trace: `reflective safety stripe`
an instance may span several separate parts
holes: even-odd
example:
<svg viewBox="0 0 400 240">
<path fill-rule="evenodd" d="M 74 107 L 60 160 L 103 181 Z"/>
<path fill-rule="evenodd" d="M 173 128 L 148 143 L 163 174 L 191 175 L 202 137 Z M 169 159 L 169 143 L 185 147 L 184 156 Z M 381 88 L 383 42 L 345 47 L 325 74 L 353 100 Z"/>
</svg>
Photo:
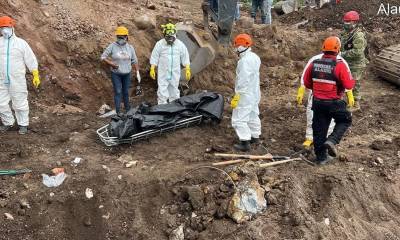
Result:
<svg viewBox="0 0 400 240">
<path fill-rule="evenodd" d="M 6 74 L 7 79 L 5 83 L 6 85 L 10 84 L 10 78 L 9 74 L 10 68 L 10 38 L 8 38 L 7 41 L 8 42 L 7 45 L 7 52 L 6 59 L 7 57 L 6 66 Z"/>
<path fill-rule="evenodd" d="M 336 81 L 328 80 L 324 79 L 320 79 L 315 78 L 311 79 L 314 81 L 313 82 L 325 83 L 335 85 L 337 84 Z"/>
</svg>

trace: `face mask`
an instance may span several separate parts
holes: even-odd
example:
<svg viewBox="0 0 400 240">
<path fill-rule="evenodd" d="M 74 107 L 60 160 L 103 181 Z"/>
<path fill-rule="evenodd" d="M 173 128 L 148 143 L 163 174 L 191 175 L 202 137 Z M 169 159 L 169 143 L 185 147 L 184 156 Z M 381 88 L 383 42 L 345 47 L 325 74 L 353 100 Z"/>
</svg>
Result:
<svg viewBox="0 0 400 240">
<path fill-rule="evenodd" d="M 13 34 L 13 29 L 8 27 L 5 27 L 1 29 L 1 33 L 4 38 L 9 39 Z"/>
<path fill-rule="evenodd" d="M 169 35 L 165 36 L 165 39 L 169 45 L 172 45 L 176 39 L 176 37 L 174 36 Z"/>
<path fill-rule="evenodd" d="M 118 37 L 117 39 L 117 43 L 120 45 L 125 45 L 127 42 L 127 37 Z"/>
<path fill-rule="evenodd" d="M 350 31 L 354 29 L 355 28 L 355 24 L 350 23 L 346 23 L 344 24 L 344 28 L 346 31 Z"/>
<path fill-rule="evenodd" d="M 235 50 L 237 54 L 239 54 L 244 52 L 249 48 L 247 48 L 243 46 L 240 46 L 235 49 Z"/>
</svg>

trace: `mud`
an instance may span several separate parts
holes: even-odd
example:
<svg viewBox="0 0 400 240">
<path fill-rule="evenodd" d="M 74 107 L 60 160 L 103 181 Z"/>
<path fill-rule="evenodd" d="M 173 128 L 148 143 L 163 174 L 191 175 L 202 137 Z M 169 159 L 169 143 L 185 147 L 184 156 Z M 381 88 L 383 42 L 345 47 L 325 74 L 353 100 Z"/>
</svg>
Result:
<svg viewBox="0 0 400 240">
<path fill-rule="evenodd" d="M 155 102 L 156 83 L 147 77 L 149 55 L 153 45 L 160 35 L 158 30 L 139 31 L 133 23 L 134 17 L 145 13 L 180 18 L 192 17 L 200 24 L 202 16 L 199 6 L 195 8 L 192 1 L 181 0 L 176 3 L 181 9 L 165 7 L 164 2 L 154 0 L 155 10 L 146 9 L 146 1 L 114 1 L 112 5 L 107 1 L 50 1 L 46 4 L 30 1 L 1 1 L 0 15 L 9 12 L 18 20 L 17 33 L 31 44 L 40 60 L 43 86 L 39 92 L 30 88 L 31 130 L 30 135 L 20 136 L 14 131 L 2 135 L 0 142 L 0 168 L 30 168 L 34 173 L 12 177 L 6 176 L 0 178 L 0 239 L 168 239 L 170 233 L 183 224 L 186 239 L 400 239 L 400 207 L 400 140 L 399 89 L 379 79 L 370 71 L 363 81 L 361 111 L 354 112 L 354 124 L 340 146 L 340 159 L 326 166 L 314 167 L 304 162 L 296 162 L 267 169 L 253 168 L 259 182 L 266 190 L 268 209 L 250 221 L 238 225 L 226 216 L 227 200 L 232 193 L 232 185 L 224 176 L 212 170 L 204 169 L 188 172 L 216 161 L 209 150 L 220 152 L 233 152 L 232 144 L 237 140 L 230 124 L 230 109 L 226 107 L 225 117 L 219 126 L 204 125 L 182 130 L 135 144 L 110 148 L 101 144 L 94 131 L 108 122 L 95 116 L 97 110 L 104 102 L 112 106 L 112 92 L 107 70 L 99 64 L 99 54 L 113 38 L 112 33 L 117 22 L 125 23 L 133 33 L 131 40 L 136 47 L 142 68 L 144 95 L 130 99 L 134 104 L 144 100 Z M 305 107 L 297 107 L 294 101 L 301 71 L 308 58 L 318 53 L 321 40 L 330 33 L 324 29 L 298 29 L 286 23 L 270 27 L 257 26 L 247 31 L 256 37 L 254 51 L 259 54 L 263 62 L 261 73 L 262 101 L 260 106 L 263 129 L 262 144 L 252 149 L 253 154 L 296 155 L 301 149 L 305 127 Z M 227 103 L 232 94 L 237 56 L 229 48 L 222 51 L 215 63 L 193 78 L 192 91 L 207 89 L 224 93 Z M 49 173 L 53 167 L 64 167 L 69 176 L 60 187 L 49 189 L 42 184 L 41 173 Z M 53 112 L 61 102 L 80 108 L 83 112 Z M 379 36 L 389 42 L 399 41 L 393 37 L 399 30 L 386 32 L 385 24 Z M 128 169 L 120 160 L 130 155 L 138 164 Z M 85 188 L 92 188 L 95 196 L 88 200 L 85 195 Z M 83 159 L 79 165 L 72 167 L 71 162 L 76 156 Z M 314 21 L 326 21 L 318 13 L 326 10 L 316 11 Z M 14 220 L 4 219 L 4 213 L 12 213 Z M 21 204 L 21 199 L 25 199 L 31 208 Z M 32 9 L 38 9 L 38 14 L 28 14 Z M 306 156 L 312 159 L 312 153 L 306 151 Z M 106 171 L 101 165 L 107 166 L 111 171 Z M 235 27 L 235 32 L 246 31 Z"/>
</svg>

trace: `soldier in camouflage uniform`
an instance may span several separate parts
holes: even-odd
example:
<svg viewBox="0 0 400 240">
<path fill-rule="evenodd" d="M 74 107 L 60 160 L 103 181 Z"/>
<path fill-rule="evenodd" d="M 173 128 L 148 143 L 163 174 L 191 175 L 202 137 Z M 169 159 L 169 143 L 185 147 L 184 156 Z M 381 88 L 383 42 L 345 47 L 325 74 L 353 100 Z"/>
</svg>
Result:
<svg viewBox="0 0 400 240">
<path fill-rule="evenodd" d="M 359 24 L 360 16 L 356 11 L 350 11 L 344 15 L 344 31 L 340 37 L 342 44 L 341 55 L 348 63 L 353 77 L 356 81 L 356 85 L 353 90 L 355 101 L 355 109 L 359 109 L 360 107 L 359 103 L 361 98 L 360 89 L 360 85 L 365 72 L 368 61 L 366 57 L 365 52 L 367 47 L 367 43 L 366 36 Z"/>
</svg>

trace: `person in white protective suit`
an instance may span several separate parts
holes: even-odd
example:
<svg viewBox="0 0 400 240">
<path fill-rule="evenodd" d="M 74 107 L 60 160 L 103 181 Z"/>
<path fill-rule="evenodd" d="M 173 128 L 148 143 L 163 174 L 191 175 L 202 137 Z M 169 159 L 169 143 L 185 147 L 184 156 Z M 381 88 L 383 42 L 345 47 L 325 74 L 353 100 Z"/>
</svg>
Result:
<svg viewBox="0 0 400 240">
<path fill-rule="evenodd" d="M 11 102 L 17 121 L 19 128 L 19 134 L 24 134 L 28 133 L 29 117 L 28 93 L 26 79 L 26 66 L 33 75 L 33 85 L 37 88 L 39 87 L 40 83 L 37 59 L 27 42 L 22 39 L 17 37 L 14 30 L 15 20 L 7 16 L 0 17 L 0 31 L 1 35 L 0 40 L 0 117 L 3 124 L 0 128 L 0 132 L 5 132 L 11 129 L 15 122 L 10 105 Z"/>
<path fill-rule="evenodd" d="M 308 97 L 306 111 L 306 116 L 307 122 L 306 127 L 305 142 L 304 140 L 303 145 L 306 149 L 310 148 L 313 143 L 313 131 L 312 126 L 313 116 L 312 105 L 313 95 L 311 90 L 308 90 Z M 304 79 L 305 70 L 308 69 L 309 65 L 316 60 L 321 59 L 323 55 L 324 54 L 318 54 L 311 58 L 306 65 L 304 72 L 302 73 L 301 80 L 301 85 L 298 90 L 297 95 L 297 103 L 299 106 L 303 104 L 303 100 L 305 92 Z M 332 120 L 329 127 L 328 132 L 329 136 L 332 132 L 335 126 L 335 124 L 334 120 Z M 347 62 L 339 55 L 338 55 L 337 59 L 338 59 L 342 61 L 348 66 Z"/>
<path fill-rule="evenodd" d="M 261 97 L 260 88 L 260 70 L 261 60 L 256 54 L 252 52 L 251 47 L 253 43 L 251 37 L 246 34 L 239 34 L 234 41 L 234 46 L 240 58 L 237 65 L 235 87 L 235 94 L 231 102 L 231 106 L 233 110 L 232 115 L 232 125 L 235 130 L 240 142 L 234 145 L 234 149 L 241 151 L 250 151 L 250 144 L 258 144 L 261 133 L 261 122 L 259 116 L 259 105 Z"/>
<path fill-rule="evenodd" d="M 176 38 L 176 26 L 170 23 L 165 25 L 162 25 L 164 38 L 157 42 L 152 52 L 150 60 L 151 67 L 150 72 L 150 77 L 155 80 L 156 76 L 155 68 L 157 67 L 158 85 L 158 89 L 157 93 L 158 99 L 158 104 L 166 104 L 180 98 L 179 84 L 181 73 L 181 65 L 185 66 L 186 74 L 186 80 L 189 81 L 191 77 L 190 58 L 188 50 L 182 41 Z"/>
</svg>

